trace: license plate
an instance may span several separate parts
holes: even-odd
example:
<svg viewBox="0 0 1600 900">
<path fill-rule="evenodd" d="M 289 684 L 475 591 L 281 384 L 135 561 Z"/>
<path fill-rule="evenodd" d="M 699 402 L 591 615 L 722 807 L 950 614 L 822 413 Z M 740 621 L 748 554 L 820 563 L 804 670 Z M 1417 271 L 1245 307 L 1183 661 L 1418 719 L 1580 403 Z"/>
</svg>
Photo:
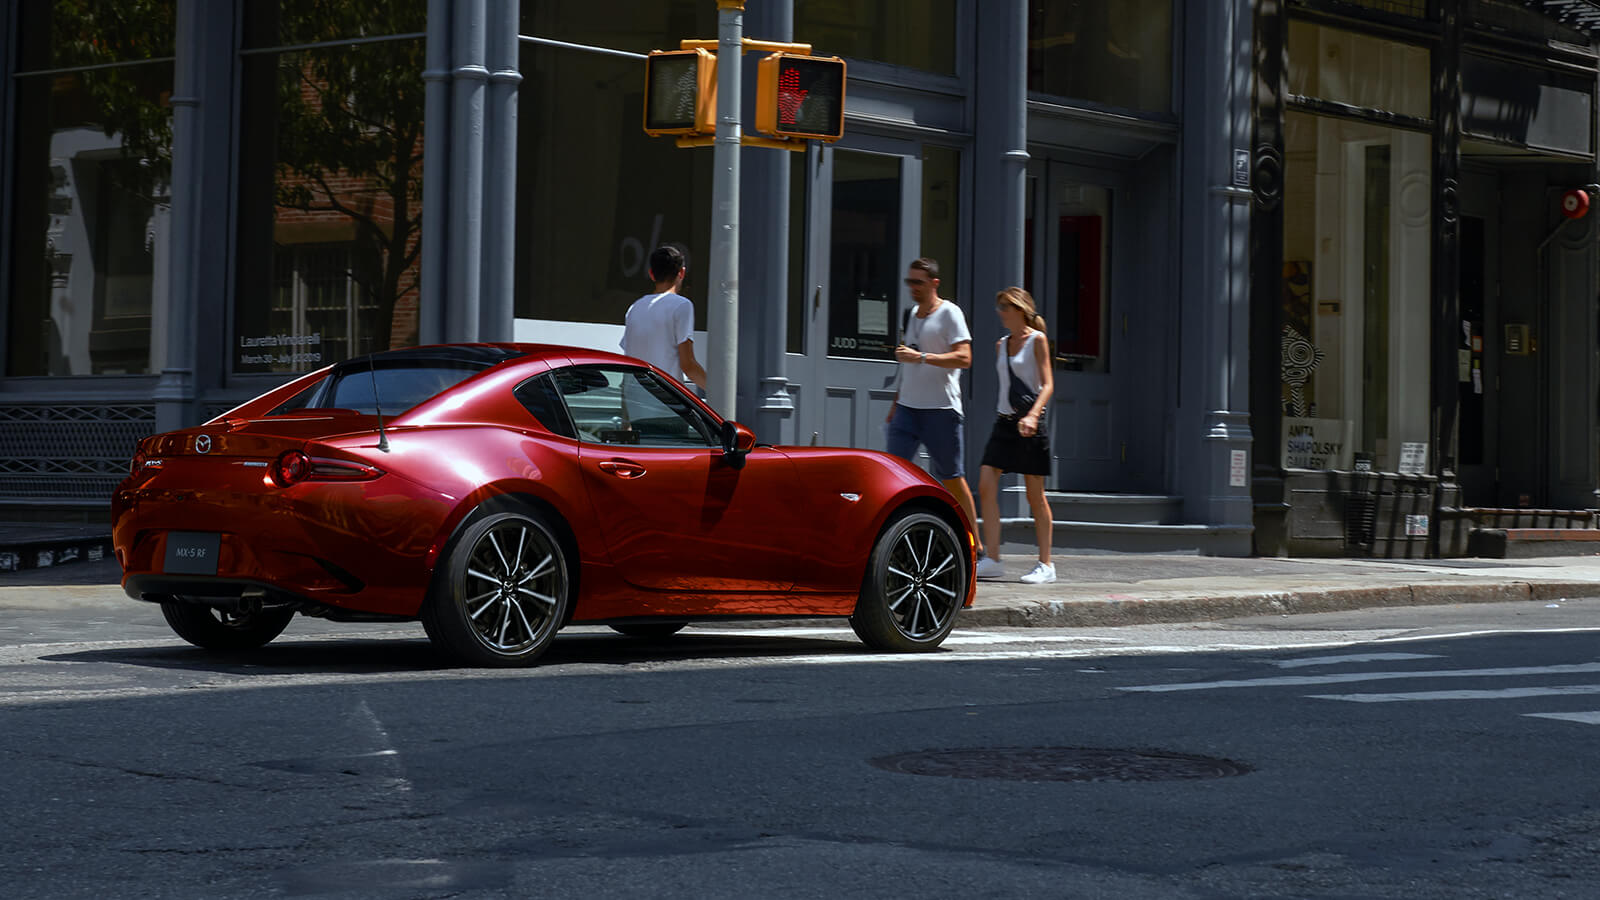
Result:
<svg viewBox="0 0 1600 900">
<path fill-rule="evenodd" d="M 217 573 L 220 534 L 196 532 L 168 532 L 163 572 L 174 574 L 213 575 Z"/>
</svg>

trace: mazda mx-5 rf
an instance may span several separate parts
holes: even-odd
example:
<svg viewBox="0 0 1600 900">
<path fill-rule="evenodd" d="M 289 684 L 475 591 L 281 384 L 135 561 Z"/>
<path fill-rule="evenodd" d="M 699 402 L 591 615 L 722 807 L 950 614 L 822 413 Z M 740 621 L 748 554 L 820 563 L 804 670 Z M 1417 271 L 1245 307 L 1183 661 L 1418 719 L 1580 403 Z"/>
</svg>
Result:
<svg viewBox="0 0 1600 900">
<path fill-rule="evenodd" d="M 195 427 L 143 439 L 112 502 L 114 546 L 129 597 L 157 603 L 176 634 L 199 647 L 226 651 L 259 648 L 280 634 L 296 613 L 342 621 L 420 620 L 433 643 L 460 663 L 509 667 L 532 663 L 568 623 L 603 623 L 627 635 L 665 637 L 692 621 L 728 617 L 845 616 L 867 646 L 888 651 L 932 650 L 947 637 L 959 608 L 973 602 L 972 526 L 947 492 L 920 468 L 887 454 L 864 450 L 760 445 L 745 426 L 723 419 L 675 380 L 636 359 L 600 351 L 532 344 L 460 344 L 387 351 L 337 364 L 293 381 Z"/>
</svg>

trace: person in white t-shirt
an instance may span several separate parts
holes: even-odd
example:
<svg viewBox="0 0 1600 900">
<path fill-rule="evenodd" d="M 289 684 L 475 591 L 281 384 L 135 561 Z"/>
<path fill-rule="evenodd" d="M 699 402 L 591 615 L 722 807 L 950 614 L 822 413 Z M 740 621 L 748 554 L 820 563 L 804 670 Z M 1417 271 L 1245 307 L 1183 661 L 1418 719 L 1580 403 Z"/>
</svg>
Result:
<svg viewBox="0 0 1600 900">
<path fill-rule="evenodd" d="M 653 251 L 649 259 L 649 273 L 656 291 L 637 299 L 626 312 L 624 333 L 620 345 L 624 354 L 644 360 L 680 380 L 685 377 L 703 389 L 707 386 L 707 373 L 695 358 L 693 346 L 694 309 L 691 301 L 678 293 L 686 273 L 683 255 L 676 247 L 662 246 Z"/>
<path fill-rule="evenodd" d="M 920 258 L 910 263 L 905 282 L 917 307 L 907 316 L 900 344 L 895 348 L 895 358 L 901 363 L 896 398 L 886 422 L 887 451 L 892 454 L 912 461 L 920 444 L 929 451 L 931 473 L 949 490 L 975 528 L 978 520 L 971 490 L 964 476 L 963 414 L 958 373 L 972 364 L 971 336 L 959 306 L 938 296 L 939 268 L 936 260 Z M 984 550 L 980 536 L 973 535 L 980 558 Z"/>
</svg>

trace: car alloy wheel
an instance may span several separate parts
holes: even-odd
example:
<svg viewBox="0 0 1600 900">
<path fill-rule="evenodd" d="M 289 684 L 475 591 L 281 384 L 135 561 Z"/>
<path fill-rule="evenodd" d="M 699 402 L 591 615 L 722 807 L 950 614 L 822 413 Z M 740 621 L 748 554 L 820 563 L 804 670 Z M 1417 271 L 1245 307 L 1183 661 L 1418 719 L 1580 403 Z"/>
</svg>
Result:
<svg viewBox="0 0 1600 900">
<path fill-rule="evenodd" d="M 569 580 L 565 555 L 553 532 L 533 514 L 501 512 L 483 516 L 468 526 L 455 545 L 435 593 L 424 610 L 424 622 L 430 636 L 456 657 L 473 664 L 495 666 L 527 665 L 545 650 L 564 620 L 569 597 Z"/>
<path fill-rule="evenodd" d="M 952 629 L 957 611 L 966 596 L 970 562 L 956 531 L 947 521 L 931 513 L 913 512 L 890 521 L 874 547 L 855 613 L 850 619 L 853 629 L 873 649 L 900 651 L 932 650 L 939 646 Z"/>
</svg>

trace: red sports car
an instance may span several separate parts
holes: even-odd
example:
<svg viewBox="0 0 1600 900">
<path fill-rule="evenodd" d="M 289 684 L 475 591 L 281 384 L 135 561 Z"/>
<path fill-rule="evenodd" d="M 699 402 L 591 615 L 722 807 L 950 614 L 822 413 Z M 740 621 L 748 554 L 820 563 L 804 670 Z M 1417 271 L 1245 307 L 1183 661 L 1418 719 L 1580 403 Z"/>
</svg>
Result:
<svg viewBox="0 0 1600 900">
<path fill-rule="evenodd" d="M 886 651 L 932 650 L 949 634 L 958 609 L 974 599 L 972 526 L 946 491 L 921 469 L 887 454 L 863 450 L 762 445 L 745 426 L 721 418 L 677 382 L 633 357 L 576 348 L 520 344 L 462 344 L 394 350 L 339 363 L 275 389 L 202 425 L 143 439 L 112 502 L 113 540 L 129 597 L 159 603 L 174 632 L 194 645 L 217 650 L 254 649 L 279 635 L 296 612 L 342 621 L 421 620 L 433 643 L 461 662 L 490 666 L 529 665 L 567 623 L 604 623 L 627 635 L 666 636 L 694 620 L 718 617 L 846 616 L 865 644 Z"/>
</svg>

